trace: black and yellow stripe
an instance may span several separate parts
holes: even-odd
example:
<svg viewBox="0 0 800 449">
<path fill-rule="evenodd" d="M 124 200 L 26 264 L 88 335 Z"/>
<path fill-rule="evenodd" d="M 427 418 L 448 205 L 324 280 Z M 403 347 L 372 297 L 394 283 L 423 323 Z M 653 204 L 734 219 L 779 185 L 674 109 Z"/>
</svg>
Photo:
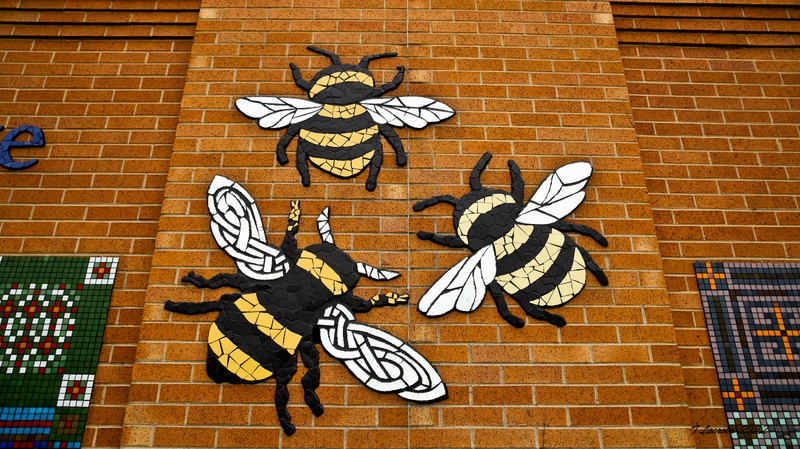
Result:
<svg viewBox="0 0 800 449">
<path fill-rule="evenodd" d="M 374 122 L 366 109 L 357 103 L 347 104 L 329 104 L 325 103 L 314 119 L 303 122 L 299 134 L 300 144 L 308 155 L 308 160 L 317 167 L 336 176 L 344 178 L 355 176 L 366 168 L 375 156 L 380 147 L 379 128 Z M 374 88 L 374 79 L 367 73 L 351 70 L 344 70 L 325 75 L 316 80 L 308 95 L 313 98 L 322 92 L 344 83 L 355 83 Z"/>
<path fill-rule="evenodd" d="M 567 236 L 558 230 L 545 226 L 516 224 L 507 234 L 494 242 L 494 248 L 497 259 L 497 273 L 495 278 L 499 285 L 510 295 L 520 301 L 526 301 L 539 306 L 558 306 L 564 304 L 580 292 L 586 281 L 585 262 L 576 244 Z"/>
<path fill-rule="evenodd" d="M 208 336 L 209 350 L 216 358 L 218 363 L 234 376 L 244 382 L 253 382 L 262 381 L 272 376 L 275 369 L 273 365 L 277 360 L 273 355 L 283 349 L 290 355 L 294 354 L 303 337 L 277 320 L 258 300 L 257 294 L 251 293 L 242 296 L 233 303 L 233 307 L 229 307 L 222 311 L 219 319 L 211 325 Z M 249 328 L 256 328 L 259 333 L 253 332 L 252 338 L 244 339 L 234 333 L 233 329 Z M 217 380 L 210 372 L 212 379 Z"/>
<path fill-rule="evenodd" d="M 304 250 L 301 254 L 297 262 L 297 266 L 311 274 L 315 278 L 321 281 L 324 286 L 334 295 L 340 295 L 346 293 L 348 289 L 347 285 L 343 282 L 339 274 L 327 263 L 318 257 L 314 253 Z"/>
</svg>

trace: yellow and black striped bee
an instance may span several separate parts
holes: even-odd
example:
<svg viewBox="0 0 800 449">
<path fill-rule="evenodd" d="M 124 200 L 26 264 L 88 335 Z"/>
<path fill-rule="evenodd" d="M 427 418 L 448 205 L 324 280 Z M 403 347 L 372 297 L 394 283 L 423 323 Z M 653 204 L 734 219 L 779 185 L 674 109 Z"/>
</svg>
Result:
<svg viewBox="0 0 800 449">
<path fill-rule="evenodd" d="M 327 353 L 345 364 L 360 381 L 373 390 L 384 393 L 393 392 L 406 399 L 418 402 L 434 402 L 447 398 L 447 389 L 433 366 L 413 348 L 385 331 L 356 321 L 353 313 L 367 312 L 374 307 L 399 305 L 407 302 L 408 295 L 394 293 L 378 294 L 366 301 L 352 293 L 362 275 L 375 280 L 388 280 L 398 277 L 399 273 L 374 267 L 354 260 L 335 245 L 328 221 L 328 208 L 316 219 L 322 242 L 299 250 L 296 238 L 300 217 L 299 202 L 293 202 L 285 237 L 280 248 L 268 243 L 255 201 L 241 185 L 218 175 L 210 185 L 208 196 L 212 233 L 217 243 L 237 263 L 238 273 L 222 273 L 208 279 L 191 272 L 182 280 L 201 288 L 234 287 L 242 293 L 224 294 L 216 301 L 196 303 L 166 301 L 165 310 L 190 315 L 219 311 L 219 315 L 209 329 L 206 373 L 217 383 L 259 383 L 273 377 L 276 382 L 275 403 L 279 420 L 284 431 L 290 435 L 296 431 L 287 409 L 289 397 L 287 385 L 296 371 L 298 353 L 308 369 L 302 380 L 306 405 L 319 417 L 324 409 L 315 391 L 320 383 L 319 354 L 314 341 L 321 342 Z"/>
<path fill-rule="evenodd" d="M 567 323 L 562 316 L 545 311 L 543 307 L 560 307 L 579 293 L 585 285 L 587 268 L 603 286 L 609 284 L 606 275 L 586 250 L 578 245 L 564 233 L 570 231 L 589 236 L 603 246 L 609 244 L 601 234 L 587 226 L 560 220 L 578 207 L 585 197 L 584 189 L 592 172 L 592 166 L 586 162 L 571 163 L 561 167 L 547 177 L 527 203 L 523 204 L 524 182 L 517 164 L 509 159 L 512 192 L 482 187 L 480 177 L 492 155 L 486 152 L 471 172 L 470 183 L 471 191 L 459 199 L 449 195 L 436 196 L 416 203 L 413 208 L 416 212 L 441 202 L 454 205 L 453 220 L 456 236 L 419 231 L 418 238 L 453 247 L 467 247 L 474 253 L 447 271 L 420 299 L 419 310 L 429 317 L 441 316 L 453 310 L 472 313 L 483 301 L 487 287 L 495 301 L 500 315 L 513 326 L 522 327 L 525 321 L 510 313 L 503 294 L 503 290 L 517 301 L 529 316 L 561 327 Z"/>
<path fill-rule="evenodd" d="M 392 128 L 407 125 L 416 129 L 445 120 L 454 114 L 453 109 L 443 103 L 426 97 L 410 96 L 379 98 L 384 94 L 397 88 L 403 80 L 405 68 L 398 65 L 398 73 L 391 82 L 376 88 L 373 75 L 368 68 L 369 62 L 376 59 L 397 56 L 394 52 L 365 56 L 358 65 L 342 64 L 337 54 L 309 45 L 308 50 L 330 57 L 333 65 L 322 70 L 309 81 L 304 80 L 296 64 L 290 64 L 295 84 L 308 93 L 310 100 L 282 97 L 248 97 L 238 99 L 235 103 L 238 110 L 247 117 L 258 120 L 259 126 L 264 129 L 288 128 L 277 145 L 277 159 L 281 165 L 287 164 L 286 146 L 299 135 L 296 164 L 304 186 L 310 186 L 308 162 L 333 175 L 343 178 L 355 177 L 369 165 L 370 169 L 366 185 L 367 190 L 372 191 L 376 188 L 378 174 L 382 164 L 383 154 L 380 135 L 384 136 L 395 151 L 398 166 L 406 166 L 407 159 L 401 139 Z"/>
</svg>

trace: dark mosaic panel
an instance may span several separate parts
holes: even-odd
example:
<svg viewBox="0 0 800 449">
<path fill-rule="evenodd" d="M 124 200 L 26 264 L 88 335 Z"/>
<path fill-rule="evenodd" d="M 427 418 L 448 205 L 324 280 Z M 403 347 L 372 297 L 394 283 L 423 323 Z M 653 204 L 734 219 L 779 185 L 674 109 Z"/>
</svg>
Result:
<svg viewBox="0 0 800 449">
<path fill-rule="evenodd" d="M 696 262 L 695 269 L 716 364 L 724 404 L 735 447 L 779 448 L 800 448 L 800 367 L 800 264 L 757 264 Z"/>
<path fill-rule="evenodd" d="M 309 100 L 287 97 L 249 97 L 237 99 L 236 109 L 249 118 L 257 120 L 262 129 L 287 129 L 277 145 L 277 159 L 282 166 L 289 162 L 285 149 L 296 136 L 298 140 L 296 165 L 304 186 L 310 186 L 309 162 L 326 172 L 341 178 L 354 177 L 369 167 L 366 189 L 372 192 L 376 187 L 378 174 L 382 165 L 383 155 L 381 136 L 388 141 L 395 153 L 398 166 L 406 166 L 407 158 L 402 141 L 393 128 L 407 126 L 417 129 L 448 119 L 454 114 L 453 109 L 441 102 L 429 98 L 416 96 L 381 97 L 399 86 L 403 80 L 405 68 L 399 65 L 393 81 L 376 87 L 374 78 L 368 67 L 371 60 L 398 56 L 395 52 L 365 56 L 358 65 L 343 64 L 337 54 L 309 45 L 308 50 L 330 57 L 332 65 L 320 71 L 309 81 L 305 80 L 296 64 L 290 64 L 295 84 L 308 94 Z"/>
<path fill-rule="evenodd" d="M 80 448 L 85 426 L 111 293 L 118 263 L 118 258 L 0 257 L 0 386 L 0 448 Z"/>
<path fill-rule="evenodd" d="M 487 152 L 478 161 L 470 176 L 470 192 L 459 198 L 449 195 L 440 195 L 417 202 L 412 208 L 418 212 L 440 203 L 452 204 L 455 235 L 418 231 L 417 237 L 454 248 L 466 247 L 474 253 L 450 269 L 424 294 L 419 303 L 419 310 L 428 317 L 441 316 L 453 310 L 470 313 L 482 304 L 488 288 L 501 316 L 513 326 L 522 327 L 525 321 L 509 312 L 503 292 L 516 300 L 528 315 L 560 327 L 566 325 L 565 319 L 544 309 L 562 306 L 580 293 L 586 283 L 586 271 L 591 272 L 602 286 L 608 284 L 607 276 L 594 261 L 588 251 L 577 245 L 565 232 L 575 232 L 589 236 L 603 246 L 607 246 L 607 240 L 594 229 L 562 220 L 579 206 L 585 198 L 584 190 L 592 173 L 592 166 L 587 162 L 575 162 L 562 166 L 548 176 L 528 201 L 524 203 L 524 181 L 519 168 L 513 160 L 508 161 L 512 192 L 482 187 L 480 177 L 493 155 Z"/>
</svg>

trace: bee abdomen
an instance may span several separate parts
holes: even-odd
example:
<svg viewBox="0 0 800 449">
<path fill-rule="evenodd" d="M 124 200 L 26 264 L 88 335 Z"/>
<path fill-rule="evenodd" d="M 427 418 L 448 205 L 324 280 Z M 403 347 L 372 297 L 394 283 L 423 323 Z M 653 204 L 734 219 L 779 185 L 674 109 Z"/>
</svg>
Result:
<svg viewBox="0 0 800 449">
<path fill-rule="evenodd" d="M 575 243 L 567 235 L 548 227 L 536 227 L 518 224 L 515 228 L 495 243 L 495 251 L 498 256 L 498 272 L 496 279 L 506 292 L 519 301 L 529 302 L 539 306 L 560 306 L 579 293 L 585 284 L 585 262 Z M 523 245 L 516 245 L 526 233 L 531 236 Z"/>
<path fill-rule="evenodd" d="M 209 350 L 216 356 L 216 360 L 231 376 L 221 373 L 208 373 L 215 381 L 242 382 L 256 382 L 265 380 L 282 366 L 272 366 L 290 360 L 303 336 L 283 325 L 258 302 L 257 294 L 247 294 L 242 296 L 233 303 L 233 307 L 226 308 L 220 315 L 219 319 L 211 325 L 208 338 Z M 243 334 L 241 329 L 251 329 Z"/>
<path fill-rule="evenodd" d="M 554 268 L 556 260 L 561 254 L 561 249 L 565 241 L 565 235 L 551 229 L 543 246 L 538 239 L 534 237 L 528 240 L 524 246 L 531 246 L 538 247 L 538 251 L 524 251 L 535 248 L 519 248 L 513 258 L 525 263 L 521 267 L 511 270 L 509 266 L 499 263 L 496 279 L 506 292 L 513 295 L 519 291 L 526 289 L 543 277 Z M 525 256 L 534 253 L 533 257 Z"/>
<path fill-rule="evenodd" d="M 553 307 L 563 305 L 579 293 L 586 284 L 586 275 L 585 262 L 579 250 L 573 243 L 570 247 L 566 247 L 562 250 L 563 260 L 556 261 L 557 269 L 553 269 L 543 277 L 532 284 L 529 288 L 524 290 L 529 303 L 545 307 Z"/>
<path fill-rule="evenodd" d="M 272 376 L 273 372 L 267 369 L 239 347 L 219 329 L 217 323 L 212 323 L 209 333 L 208 340 L 210 349 L 216 356 L 218 362 L 229 372 L 243 381 L 252 382 L 265 380 Z M 211 377 L 216 381 L 221 381 Z"/>
</svg>

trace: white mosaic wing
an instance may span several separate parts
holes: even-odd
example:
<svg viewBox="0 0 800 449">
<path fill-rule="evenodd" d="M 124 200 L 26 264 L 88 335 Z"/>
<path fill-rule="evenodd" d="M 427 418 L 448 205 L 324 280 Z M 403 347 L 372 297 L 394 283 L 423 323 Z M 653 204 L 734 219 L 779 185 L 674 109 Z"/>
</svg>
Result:
<svg viewBox="0 0 800 449">
<path fill-rule="evenodd" d="M 211 217 L 211 229 L 213 237 L 222 250 L 232 258 L 241 272 L 252 279 L 263 280 L 277 279 L 285 275 L 290 269 L 288 261 L 280 249 L 268 243 L 263 227 L 260 213 L 252 196 L 239 184 L 218 174 L 213 180 L 208 191 L 208 206 Z"/>
<path fill-rule="evenodd" d="M 428 317 L 434 317 L 443 315 L 453 310 L 458 310 L 462 312 L 472 312 L 483 302 L 486 292 L 486 287 L 496 276 L 496 259 L 493 245 L 488 245 L 460 262 L 449 270 L 423 295 L 418 306 L 420 311 Z"/>
<path fill-rule="evenodd" d="M 516 220 L 518 223 L 534 225 L 546 225 L 551 224 L 567 216 L 578 207 L 585 197 L 584 189 L 592 173 L 592 166 L 587 162 L 576 162 L 562 166 L 548 176 L 531 198 Z"/>
<path fill-rule="evenodd" d="M 322 108 L 322 104 L 296 98 L 278 97 L 265 96 L 267 97 L 248 97 L 237 99 L 235 103 L 236 108 L 244 115 L 252 119 L 258 120 L 259 126 L 265 129 L 279 129 L 295 123 L 304 121 L 318 113 Z"/>
<path fill-rule="evenodd" d="M 429 361 L 407 343 L 382 330 L 356 321 L 354 316 L 344 305 L 338 304 L 327 309 L 317 323 L 323 348 L 332 357 L 344 363 L 353 375 L 366 386 L 380 393 L 395 393 L 407 400 L 418 402 L 433 402 L 447 398 L 447 390 L 441 378 Z"/>
<path fill-rule="evenodd" d="M 450 117 L 455 113 L 453 109 L 441 102 L 425 97 L 413 96 L 377 98 L 364 100 L 359 103 L 369 112 L 375 122 L 381 124 L 388 124 L 399 127 L 406 125 L 419 130 L 430 124 L 442 121 Z"/>
</svg>

